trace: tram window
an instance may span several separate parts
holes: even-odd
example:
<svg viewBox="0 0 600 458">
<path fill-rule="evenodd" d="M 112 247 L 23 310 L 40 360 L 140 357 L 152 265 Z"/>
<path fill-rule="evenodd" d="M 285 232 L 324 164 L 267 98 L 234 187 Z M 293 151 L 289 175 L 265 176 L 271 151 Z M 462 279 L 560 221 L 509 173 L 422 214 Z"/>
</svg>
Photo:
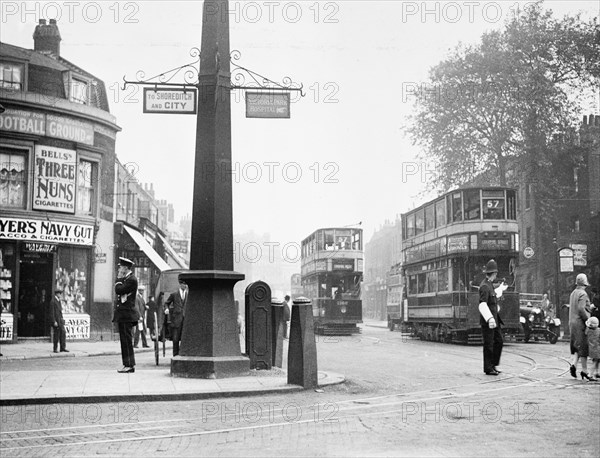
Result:
<svg viewBox="0 0 600 458">
<path fill-rule="evenodd" d="M 324 232 L 324 249 L 330 251 L 334 250 L 335 249 L 334 242 L 334 234 L 333 230 L 327 230 L 325 231 Z"/>
<path fill-rule="evenodd" d="M 452 208 L 453 220 L 454 222 L 461 221 L 462 221 L 462 203 L 461 194 L 462 193 L 458 192 L 452 195 Z"/>
<path fill-rule="evenodd" d="M 438 286 L 437 290 L 441 292 L 449 291 L 448 290 L 448 269 L 442 269 L 438 271 Z"/>
<path fill-rule="evenodd" d="M 417 275 L 417 290 L 418 294 L 425 293 L 427 290 L 427 274 L 425 273 L 421 273 Z"/>
<path fill-rule="evenodd" d="M 407 233 L 407 237 L 414 237 L 415 235 L 415 215 L 413 214 L 409 214 L 406 221 Z"/>
<path fill-rule="evenodd" d="M 506 209 L 507 213 L 506 218 L 512 220 L 516 220 L 516 194 L 514 190 L 507 190 L 506 193 Z"/>
<path fill-rule="evenodd" d="M 415 235 L 418 235 L 424 232 L 424 210 L 422 209 L 415 213 Z"/>
<path fill-rule="evenodd" d="M 483 219 L 504 219 L 505 215 L 504 214 L 505 201 L 504 200 L 504 190 L 482 190 L 483 204 Z"/>
<path fill-rule="evenodd" d="M 447 218 L 446 220 L 447 224 L 453 223 L 452 222 L 452 215 L 453 217 L 452 208 L 452 198 L 449 194 L 446 197 L 446 212 Z"/>
<path fill-rule="evenodd" d="M 409 278 L 409 290 L 409 294 L 417 294 L 417 276 L 415 275 L 410 275 Z"/>
<path fill-rule="evenodd" d="M 436 292 L 437 290 L 437 283 L 438 278 L 437 271 L 432 271 L 427 273 L 427 292 Z"/>
<path fill-rule="evenodd" d="M 435 227 L 434 207 L 433 203 L 425 208 L 425 230 L 426 232 L 434 229 Z"/>
<path fill-rule="evenodd" d="M 480 219 L 480 192 L 478 188 L 474 190 L 464 190 L 464 204 L 465 220 L 473 220 Z"/>
<path fill-rule="evenodd" d="M 352 240 L 352 249 L 355 250 L 360 250 L 362 249 L 361 242 L 361 232 L 359 231 L 353 231 Z"/>
<path fill-rule="evenodd" d="M 435 203 L 435 211 L 436 227 L 441 227 L 445 225 L 446 223 L 446 201 L 444 200 L 440 200 Z"/>
</svg>

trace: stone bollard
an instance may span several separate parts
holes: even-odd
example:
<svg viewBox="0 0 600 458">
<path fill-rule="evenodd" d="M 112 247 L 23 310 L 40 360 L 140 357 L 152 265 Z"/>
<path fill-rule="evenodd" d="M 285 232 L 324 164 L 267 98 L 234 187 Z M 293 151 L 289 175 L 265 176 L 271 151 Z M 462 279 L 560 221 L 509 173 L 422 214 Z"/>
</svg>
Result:
<svg viewBox="0 0 600 458">
<path fill-rule="evenodd" d="M 264 369 L 269 370 L 272 366 L 272 346 L 271 315 L 271 290 L 268 284 L 262 281 L 257 281 L 248 285 L 245 291 L 245 315 L 246 327 L 245 342 L 246 354 L 250 360 L 250 369 Z"/>
<path fill-rule="evenodd" d="M 284 328 L 287 324 L 284 320 L 283 303 L 283 299 L 274 297 L 271 301 L 271 316 L 272 320 L 271 327 L 271 334 L 272 338 L 271 342 L 272 348 L 272 365 L 281 368 L 283 359 L 283 344 Z"/>
<path fill-rule="evenodd" d="M 318 387 L 317 355 L 314 331 L 312 308 L 312 304 L 311 300 L 304 297 L 299 297 L 293 301 L 288 356 L 288 384 L 300 385 L 307 389 Z"/>
</svg>

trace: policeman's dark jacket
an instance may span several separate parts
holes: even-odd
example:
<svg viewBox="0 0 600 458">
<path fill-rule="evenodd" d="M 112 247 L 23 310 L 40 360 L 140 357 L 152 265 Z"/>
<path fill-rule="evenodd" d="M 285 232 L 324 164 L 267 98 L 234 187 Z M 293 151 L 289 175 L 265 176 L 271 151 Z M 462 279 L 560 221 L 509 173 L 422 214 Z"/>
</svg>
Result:
<svg viewBox="0 0 600 458">
<path fill-rule="evenodd" d="M 53 297 L 50 303 L 50 324 L 53 326 L 55 322 L 60 326 L 62 326 L 65 324 L 62 312 L 62 308 L 61 303 L 56 297 Z"/>
<path fill-rule="evenodd" d="M 136 306 L 136 300 L 138 285 L 137 278 L 131 273 L 123 278 L 117 278 L 115 285 L 116 301 L 113 322 L 138 322 L 140 317 L 139 313 Z"/>
<path fill-rule="evenodd" d="M 502 320 L 499 315 L 498 308 L 497 298 L 496 293 L 493 286 L 493 283 L 486 278 L 481 282 L 479 290 L 479 305 L 483 302 L 487 303 L 489 309 L 493 317 L 497 324 L 501 325 L 503 324 Z M 480 313 L 480 323 L 482 327 L 489 327 L 487 323 Z"/>
</svg>

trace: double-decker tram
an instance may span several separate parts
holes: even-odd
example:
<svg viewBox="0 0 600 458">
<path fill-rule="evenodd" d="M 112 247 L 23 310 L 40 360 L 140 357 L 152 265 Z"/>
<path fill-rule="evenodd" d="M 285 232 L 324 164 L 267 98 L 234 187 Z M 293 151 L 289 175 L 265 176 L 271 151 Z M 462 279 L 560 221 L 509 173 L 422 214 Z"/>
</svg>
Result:
<svg viewBox="0 0 600 458">
<path fill-rule="evenodd" d="M 322 334 L 343 335 L 358 333 L 361 329 L 356 325 L 362 322 L 361 284 L 363 276 L 363 252 L 362 229 L 350 228 L 325 228 L 317 230 L 304 239 L 301 246 L 301 282 L 304 293 L 312 302 L 315 332 Z"/>
<path fill-rule="evenodd" d="M 497 262 L 499 272 L 497 278 L 504 281 L 508 286 L 499 300 L 504 333 L 515 336 L 520 333 L 519 314 L 519 295 L 515 290 L 515 269 L 518 261 L 519 241 L 517 218 L 516 190 L 504 187 L 470 187 L 452 191 L 402 215 L 403 233 L 402 259 L 407 301 L 407 312 L 403 317 L 402 327 L 414 335 L 426 340 L 460 343 L 482 343 L 478 305 L 479 301 L 479 286 L 485 277 L 484 266 L 491 258 Z"/>
</svg>

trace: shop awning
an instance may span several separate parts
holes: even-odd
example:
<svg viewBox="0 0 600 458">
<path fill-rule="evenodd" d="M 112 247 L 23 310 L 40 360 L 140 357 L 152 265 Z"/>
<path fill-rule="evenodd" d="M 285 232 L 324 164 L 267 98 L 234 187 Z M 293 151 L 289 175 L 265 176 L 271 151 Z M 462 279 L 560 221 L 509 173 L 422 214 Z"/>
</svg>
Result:
<svg viewBox="0 0 600 458">
<path fill-rule="evenodd" d="M 173 249 L 168 240 L 163 237 L 160 233 L 157 234 L 162 241 L 164 246 L 167 253 L 173 260 L 177 265 L 172 268 L 188 269 L 189 267 L 186 261 Z"/>
<path fill-rule="evenodd" d="M 125 230 L 126 230 L 134 241 L 138 246 L 146 255 L 155 266 L 157 268 L 161 271 L 172 269 L 169 265 L 152 247 L 145 239 L 142 234 L 137 231 L 136 230 L 124 225 Z"/>
</svg>

